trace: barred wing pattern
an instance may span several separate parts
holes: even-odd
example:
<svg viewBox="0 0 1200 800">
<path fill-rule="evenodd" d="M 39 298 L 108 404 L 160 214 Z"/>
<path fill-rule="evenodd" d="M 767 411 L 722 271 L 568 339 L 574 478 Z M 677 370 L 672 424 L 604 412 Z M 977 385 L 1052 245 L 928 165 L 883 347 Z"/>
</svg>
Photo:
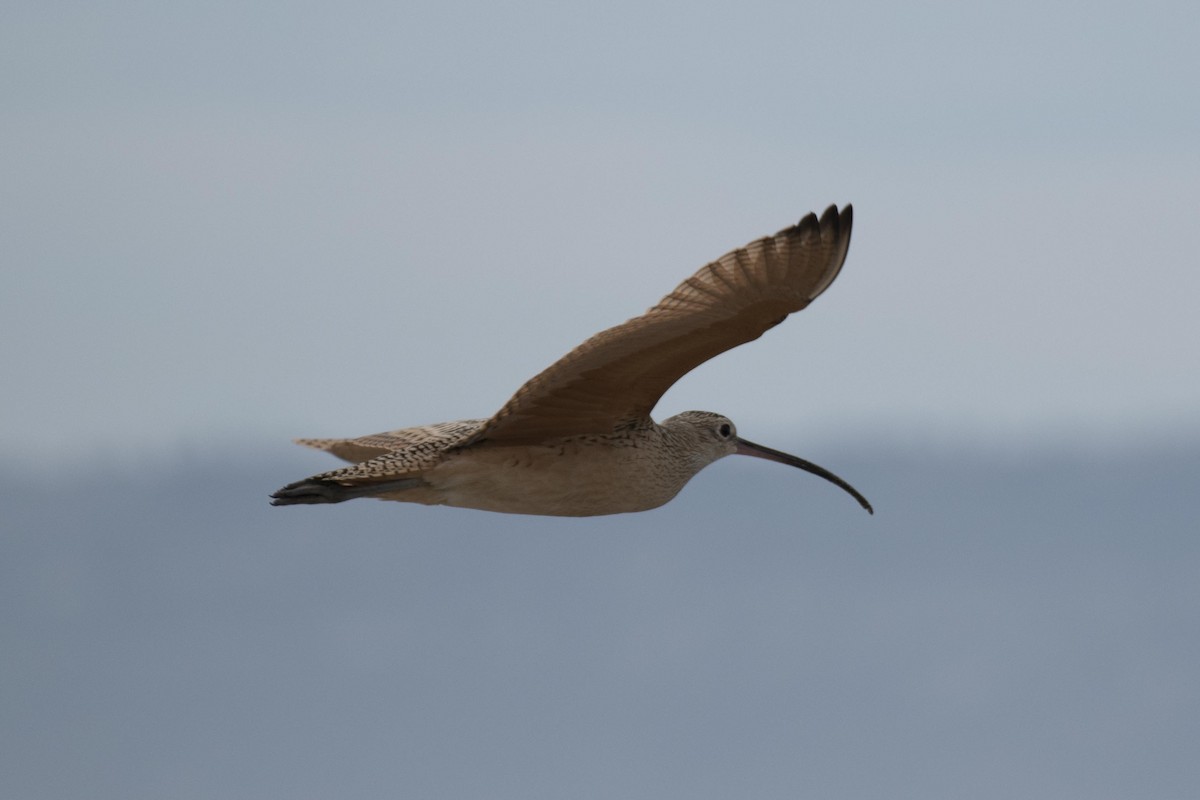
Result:
<svg viewBox="0 0 1200 800">
<path fill-rule="evenodd" d="M 296 443 L 328 452 L 356 465 L 320 474 L 320 478 L 374 478 L 419 472 L 437 463 L 445 452 L 470 440 L 484 424 L 485 420 L 462 420 L 414 427 L 348 439 L 296 439 Z"/>
</svg>

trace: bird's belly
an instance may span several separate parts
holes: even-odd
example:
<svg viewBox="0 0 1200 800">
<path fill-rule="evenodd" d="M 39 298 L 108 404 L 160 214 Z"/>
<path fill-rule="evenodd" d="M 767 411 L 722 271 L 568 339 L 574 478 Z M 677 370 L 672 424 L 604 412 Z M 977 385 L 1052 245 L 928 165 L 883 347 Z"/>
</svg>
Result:
<svg viewBox="0 0 1200 800">
<path fill-rule="evenodd" d="M 645 447 L 599 445 L 589 446 L 558 446 L 481 448 L 463 451 L 422 475 L 445 505 L 507 513 L 561 516 L 592 516 L 640 511 L 658 507 L 675 496 L 691 476 L 651 458 Z"/>
</svg>

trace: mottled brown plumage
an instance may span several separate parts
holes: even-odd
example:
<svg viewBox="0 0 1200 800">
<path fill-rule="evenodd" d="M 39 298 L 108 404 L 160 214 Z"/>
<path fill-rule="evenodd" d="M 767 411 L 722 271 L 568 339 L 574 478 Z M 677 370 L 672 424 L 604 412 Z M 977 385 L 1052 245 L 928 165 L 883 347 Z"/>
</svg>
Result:
<svg viewBox="0 0 1200 800">
<path fill-rule="evenodd" d="M 761 238 L 708 264 L 644 314 L 593 336 L 529 381 L 490 419 L 440 423 L 350 439 L 302 439 L 297 442 L 327 451 L 354 464 L 285 486 L 273 495 L 275 505 L 337 502 L 362 496 L 517 513 L 577 516 L 644 510 L 666 503 L 703 467 L 726 454 L 739 453 L 787 463 L 822 476 L 849 491 L 869 511 L 869 503 L 845 482 L 812 463 L 738 439 L 729 419 L 709 412 L 685 412 L 658 425 L 649 416 L 662 394 L 687 372 L 715 355 L 756 338 L 794 312 L 804 308 L 833 282 L 847 257 L 853 214 L 849 204 L 840 212 L 831 205 L 819 219 L 812 214 L 774 236 Z"/>
</svg>

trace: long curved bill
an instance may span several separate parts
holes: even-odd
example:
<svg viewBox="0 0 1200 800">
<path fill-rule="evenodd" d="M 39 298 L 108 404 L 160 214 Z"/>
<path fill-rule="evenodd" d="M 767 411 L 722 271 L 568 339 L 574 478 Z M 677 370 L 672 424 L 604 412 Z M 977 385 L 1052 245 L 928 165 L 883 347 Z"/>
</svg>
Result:
<svg viewBox="0 0 1200 800">
<path fill-rule="evenodd" d="M 855 498 L 863 508 L 873 515 L 873 508 L 867 499 L 846 481 L 829 471 L 813 463 L 795 456 L 750 442 L 739 437 L 737 441 L 736 454 L 756 457 L 796 467 L 818 476 L 838 486 Z"/>
</svg>

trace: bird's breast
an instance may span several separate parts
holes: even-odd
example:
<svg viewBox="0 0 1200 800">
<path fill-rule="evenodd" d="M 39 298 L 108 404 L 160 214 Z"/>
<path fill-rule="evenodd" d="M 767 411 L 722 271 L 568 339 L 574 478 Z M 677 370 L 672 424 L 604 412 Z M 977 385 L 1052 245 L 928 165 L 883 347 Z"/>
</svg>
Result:
<svg viewBox="0 0 1200 800">
<path fill-rule="evenodd" d="M 651 443 L 598 437 L 593 439 L 570 440 L 554 445 L 468 448 L 451 456 L 423 476 L 445 505 L 509 513 L 563 516 L 589 516 L 641 511 L 657 507 L 672 499 L 696 472 L 689 466 L 674 459 Z"/>
</svg>

